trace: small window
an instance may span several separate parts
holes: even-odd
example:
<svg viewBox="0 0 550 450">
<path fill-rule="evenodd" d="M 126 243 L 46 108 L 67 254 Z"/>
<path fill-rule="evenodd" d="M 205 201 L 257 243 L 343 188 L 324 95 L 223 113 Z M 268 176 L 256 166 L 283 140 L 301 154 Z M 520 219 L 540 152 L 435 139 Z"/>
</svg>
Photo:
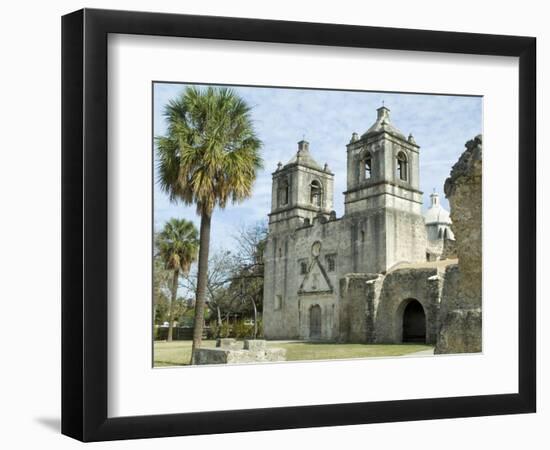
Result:
<svg viewBox="0 0 550 450">
<path fill-rule="evenodd" d="M 336 265 L 335 256 L 333 255 L 329 255 L 326 257 L 328 272 L 334 272 L 335 270 L 335 263 Z"/>
<path fill-rule="evenodd" d="M 303 274 L 307 274 L 307 262 L 305 261 L 301 261 L 300 264 L 300 274 L 305 275 Z"/>
<path fill-rule="evenodd" d="M 399 152 L 398 156 L 397 157 L 397 175 L 399 179 L 405 181 L 408 179 L 407 174 L 407 160 L 406 156 L 403 152 Z"/>
<path fill-rule="evenodd" d="M 365 242 L 365 231 L 363 230 L 362 229 L 360 233 L 361 237 L 361 242 Z"/>
<path fill-rule="evenodd" d="M 289 186 L 288 179 L 284 178 L 284 179 L 279 180 L 278 195 L 278 202 L 279 206 L 284 206 L 288 204 L 289 202 Z"/>
<path fill-rule="evenodd" d="M 370 154 L 371 153 L 368 153 L 364 161 L 364 174 L 365 180 L 367 180 L 371 178 L 372 174 L 372 158 Z"/>
<path fill-rule="evenodd" d="M 322 187 L 320 182 L 316 180 L 315 180 L 311 182 L 310 191 L 310 200 L 313 205 L 317 206 L 321 206 L 322 202 Z"/>
<path fill-rule="evenodd" d="M 274 301 L 274 309 L 277 310 L 281 309 L 282 307 L 282 296 L 280 295 L 276 295 Z"/>
</svg>

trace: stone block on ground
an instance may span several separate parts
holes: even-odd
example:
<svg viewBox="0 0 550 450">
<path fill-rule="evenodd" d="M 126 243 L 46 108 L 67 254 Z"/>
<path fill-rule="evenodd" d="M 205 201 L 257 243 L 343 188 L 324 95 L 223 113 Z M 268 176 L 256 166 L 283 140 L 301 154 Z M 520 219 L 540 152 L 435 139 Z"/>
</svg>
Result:
<svg viewBox="0 0 550 450">
<path fill-rule="evenodd" d="M 223 348 L 219 347 L 213 348 L 200 348 L 196 350 L 195 357 L 195 362 L 197 365 L 218 364 L 241 364 L 252 363 L 271 362 L 286 361 L 286 349 L 280 348 L 265 348 L 265 341 L 262 341 L 265 349 L 257 350 Z M 232 345 L 230 342 L 225 345 Z M 260 346 L 263 344 L 257 344 Z"/>
<path fill-rule="evenodd" d="M 261 356 L 263 355 L 257 355 L 257 352 L 253 352 L 246 350 L 231 350 L 228 355 L 227 364 L 243 364 L 248 363 L 261 362 L 263 358 Z"/>
<path fill-rule="evenodd" d="M 265 351 L 265 357 L 266 361 L 273 362 L 286 361 L 286 353 L 287 353 L 286 349 L 282 348 L 270 348 Z"/>
<path fill-rule="evenodd" d="M 240 342 L 233 338 L 219 338 L 216 342 L 216 347 L 218 348 L 227 349 L 231 349 L 235 350 L 244 348 L 242 342 Z"/>
<path fill-rule="evenodd" d="M 266 349 L 266 341 L 264 340 L 255 340 L 249 339 L 251 340 L 246 339 L 248 340 L 244 340 L 244 348 L 245 350 L 258 351 L 262 350 L 262 351 Z"/>
<path fill-rule="evenodd" d="M 228 360 L 228 355 L 230 352 L 229 350 L 218 348 L 200 348 L 195 350 L 195 364 L 199 365 L 218 364 L 227 364 Z"/>
</svg>

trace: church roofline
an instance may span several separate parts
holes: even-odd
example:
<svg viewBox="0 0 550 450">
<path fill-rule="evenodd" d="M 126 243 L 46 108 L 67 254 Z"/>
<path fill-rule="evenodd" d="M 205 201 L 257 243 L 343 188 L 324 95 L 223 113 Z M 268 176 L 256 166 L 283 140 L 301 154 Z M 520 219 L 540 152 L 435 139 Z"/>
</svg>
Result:
<svg viewBox="0 0 550 450">
<path fill-rule="evenodd" d="M 409 141 L 409 140 L 401 138 L 387 131 L 379 131 L 381 132 L 372 133 L 368 135 L 364 135 L 356 141 L 350 142 L 346 145 L 347 149 L 363 146 L 361 145 L 369 144 L 380 141 L 385 138 L 391 141 L 397 140 L 397 143 L 407 146 L 411 147 L 410 150 L 419 153 L 419 149 L 422 148 L 417 144 Z"/>
<path fill-rule="evenodd" d="M 324 222 L 318 220 L 314 220 L 309 223 L 310 224 L 305 224 L 305 223 L 295 228 L 295 231 L 300 231 L 306 229 L 312 228 L 319 225 L 319 226 L 323 226 L 328 224 L 332 224 L 336 222 L 340 221 L 345 217 L 341 216 L 343 217 L 337 217 L 332 219 L 328 219 Z M 275 223 L 279 221 L 275 221 L 271 223 Z"/>
<path fill-rule="evenodd" d="M 421 201 L 411 199 L 386 192 L 380 192 L 382 193 L 378 193 L 366 196 L 362 198 L 350 200 L 346 200 L 344 201 L 344 205 L 346 205 L 355 203 L 363 201 L 370 198 L 377 197 L 384 195 L 390 195 L 393 197 L 401 199 L 410 201 L 411 203 L 415 203 L 419 205 L 423 205 L 423 202 Z M 388 210 L 393 209 L 397 209 L 395 208 L 387 206 L 384 207 L 379 209 L 386 209 Z M 361 212 L 357 214 L 362 214 L 362 212 Z"/>
<path fill-rule="evenodd" d="M 364 183 L 349 189 L 343 192 L 344 195 L 355 192 L 372 187 L 383 185 L 389 185 L 413 192 L 422 195 L 424 192 L 413 188 L 405 182 L 401 183 L 397 183 L 390 180 L 379 180 L 381 181 L 370 182 L 368 181 Z M 383 194 L 391 194 L 388 192 L 382 192 L 376 195 Z"/>
<path fill-rule="evenodd" d="M 268 216 L 275 215 L 284 212 L 296 209 L 301 209 L 313 212 L 320 212 L 324 214 L 330 214 L 331 210 L 312 206 L 305 204 L 294 204 L 296 205 L 287 206 L 275 210 L 269 213 L 268 212 Z"/>
<path fill-rule="evenodd" d="M 402 143 L 405 143 L 413 147 L 419 148 L 414 139 L 411 133 L 408 138 L 394 125 L 392 123 L 390 119 L 390 109 L 383 105 L 377 109 L 377 117 L 375 122 L 360 136 L 354 132 L 350 141 L 346 146 L 351 146 L 359 144 L 363 144 L 371 138 L 375 138 L 386 135 L 391 136 L 397 139 Z"/>
<path fill-rule="evenodd" d="M 272 172 L 273 177 L 282 171 L 296 167 L 304 167 L 322 174 L 330 176 L 334 176 L 334 173 L 330 171 L 327 163 L 322 168 L 312 156 L 309 150 L 309 143 L 303 139 L 298 142 L 298 149 L 295 155 L 284 165 L 279 161 L 276 171 Z"/>
<path fill-rule="evenodd" d="M 421 148 L 418 144 L 410 142 L 407 138 L 404 137 L 404 135 L 397 134 L 387 130 L 380 130 L 382 131 L 373 132 L 362 136 L 362 140 L 363 138 L 367 140 L 386 134 L 399 140 L 400 141 L 417 148 Z"/>
<path fill-rule="evenodd" d="M 315 171 L 321 174 L 329 176 L 334 177 L 335 174 L 329 170 L 320 169 L 320 168 L 300 162 L 301 163 L 295 162 L 291 162 L 293 163 L 288 163 L 282 166 L 278 169 L 271 173 L 272 177 L 280 174 L 287 169 L 292 169 L 298 167 L 304 167 Z"/>
</svg>

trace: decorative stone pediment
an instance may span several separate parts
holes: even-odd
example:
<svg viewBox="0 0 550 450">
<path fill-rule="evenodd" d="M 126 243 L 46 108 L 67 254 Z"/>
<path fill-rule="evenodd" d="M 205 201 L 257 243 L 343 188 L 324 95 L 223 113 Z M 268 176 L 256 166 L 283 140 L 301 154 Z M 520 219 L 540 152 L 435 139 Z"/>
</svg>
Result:
<svg viewBox="0 0 550 450">
<path fill-rule="evenodd" d="M 333 292 L 333 288 L 324 268 L 320 262 L 318 257 L 315 257 L 311 263 L 298 291 L 298 294 L 310 294 L 331 293 Z"/>
</svg>

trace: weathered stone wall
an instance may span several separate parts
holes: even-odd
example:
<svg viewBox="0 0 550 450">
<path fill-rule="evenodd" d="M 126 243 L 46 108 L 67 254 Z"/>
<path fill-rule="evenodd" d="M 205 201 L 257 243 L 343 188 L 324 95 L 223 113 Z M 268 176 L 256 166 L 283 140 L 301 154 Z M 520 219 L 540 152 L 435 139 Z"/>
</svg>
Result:
<svg viewBox="0 0 550 450">
<path fill-rule="evenodd" d="M 264 256 L 265 269 L 264 274 L 264 293 L 263 316 L 264 336 L 269 339 L 295 339 L 299 338 L 298 316 L 299 312 L 296 296 L 297 287 L 290 274 L 297 270 L 298 263 L 295 258 L 294 248 L 295 244 L 292 233 L 280 233 L 269 237 L 266 246 Z"/>
<path fill-rule="evenodd" d="M 343 342 L 363 343 L 370 342 L 374 342 L 374 329 L 375 311 L 383 279 L 383 276 L 376 274 L 349 274 L 340 280 L 340 331 L 339 340 Z"/>
<path fill-rule="evenodd" d="M 465 353 L 480 352 L 482 348 L 482 318 L 481 314 L 482 296 L 482 137 L 480 135 L 466 143 L 466 149 L 452 169 L 450 176 L 445 183 L 445 192 L 451 207 L 451 217 L 456 240 L 456 251 L 459 260 L 458 268 L 448 268 L 449 279 L 453 280 L 444 290 L 442 301 L 441 327 L 439 333 L 435 353 Z"/>
<path fill-rule="evenodd" d="M 440 259 L 444 260 L 445 259 L 454 259 L 458 258 L 456 246 L 456 240 L 452 239 L 444 239 L 443 242 L 443 249 L 441 254 Z"/>
<path fill-rule="evenodd" d="M 387 208 L 385 212 L 386 216 L 386 265 L 384 271 L 398 263 L 403 262 L 417 262 L 426 260 L 426 251 L 427 245 L 425 224 L 422 215 L 391 208 Z"/>
<path fill-rule="evenodd" d="M 445 317 L 449 311 L 460 307 L 459 301 L 459 297 L 455 295 L 459 288 L 460 278 L 459 268 L 458 264 L 454 264 L 447 266 L 443 274 L 442 273 L 443 282 L 441 298 L 446 300 L 441 302 L 439 315 L 441 317 Z"/>
<path fill-rule="evenodd" d="M 398 269 L 391 272 L 384 278 L 375 314 L 375 334 L 374 339 L 376 343 L 401 343 L 403 330 L 403 315 L 405 308 L 411 300 L 417 300 L 423 307 L 426 320 L 426 343 L 435 343 L 438 329 L 438 318 L 440 294 L 442 283 L 438 270 L 434 268 L 416 268 Z"/>
<path fill-rule="evenodd" d="M 265 264 L 264 293 L 264 336 L 269 339 L 310 339 L 309 320 L 310 306 L 319 305 L 322 311 L 322 339 L 334 340 L 338 337 L 339 309 L 338 281 L 341 276 L 350 271 L 352 242 L 345 233 L 342 220 L 332 220 L 328 221 L 314 220 L 312 224 L 298 228 L 287 233 L 274 233 L 269 236 L 264 257 Z M 307 274 L 302 274 L 301 263 L 306 264 L 308 274 L 317 277 L 316 283 L 304 284 Z M 313 256 L 312 249 L 315 243 L 319 243 L 319 254 Z M 334 270 L 330 270 L 327 258 L 334 258 Z"/>
</svg>

